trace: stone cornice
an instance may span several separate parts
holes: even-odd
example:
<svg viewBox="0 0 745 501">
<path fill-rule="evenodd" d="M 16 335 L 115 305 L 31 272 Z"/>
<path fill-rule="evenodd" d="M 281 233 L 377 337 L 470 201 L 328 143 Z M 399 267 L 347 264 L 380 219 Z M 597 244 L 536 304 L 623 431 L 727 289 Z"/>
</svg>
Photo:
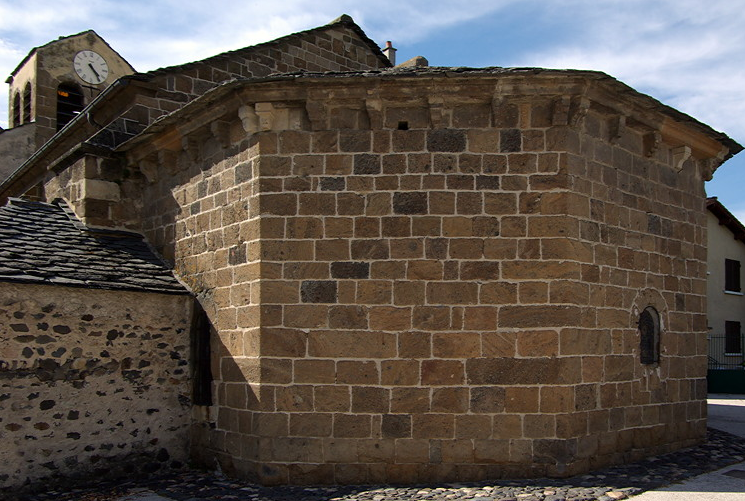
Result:
<svg viewBox="0 0 745 501">
<path fill-rule="evenodd" d="M 264 130 L 322 130 L 340 127 L 330 118 L 333 113 L 359 114 L 357 128 L 392 128 L 384 123 L 383 114 L 386 109 L 396 108 L 426 111 L 428 117 L 427 128 L 452 128 L 452 111 L 461 106 L 482 106 L 496 114 L 500 102 L 542 99 L 551 100 L 551 126 L 583 127 L 585 115 L 591 110 L 608 120 L 608 141 L 613 145 L 628 129 L 640 133 L 645 156 L 653 156 L 662 143 L 672 150 L 687 148 L 688 153 L 679 159 L 679 165 L 689 157 L 701 162 L 702 178 L 708 179 L 720 163 L 742 149 L 739 144 L 705 125 L 650 98 L 601 73 L 576 71 L 498 71 L 494 70 L 450 71 L 436 69 L 428 71 L 401 71 L 331 74 L 296 74 L 245 80 L 234 80 L 217 88 L 170 115 L 159 120 L 141 134 L 121 146 L 118 151 L 129 151 L 130 161 L 136 162 L 160 148 L 177 149 L 183 138 L 216 120 L 223 122 L 223 144 L 227 144 L 226 123 L 240 119 L 247 134 Z M 257 123 L 253 126 L 246 125 L 252 116 Z M 289 118 L 287 109 L 293 109 L 294 119 Z M 491 127 L 498 120 L 492 116 Z"/>
</svg>

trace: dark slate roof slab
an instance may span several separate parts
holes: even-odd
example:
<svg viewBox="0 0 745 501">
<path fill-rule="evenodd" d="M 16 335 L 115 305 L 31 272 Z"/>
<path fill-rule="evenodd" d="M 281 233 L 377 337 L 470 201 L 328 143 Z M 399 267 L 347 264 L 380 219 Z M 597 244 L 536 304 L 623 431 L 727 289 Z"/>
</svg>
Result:
<svg viewBox="0 0 745 501">
<path fill-rule="evenodd" d="M 64 201 L 58 200 L 51 203 L 34 202 L 12 197 L 5 206 L 0 208 L 0 281 L 57 285 L 90 288 L 180 294 L 189 294 L 188 290 L 175 278 L 171 270 L 150 248 L 140 234 L 122 231 L 88 228 L 78 219 Z"/>
</svg>

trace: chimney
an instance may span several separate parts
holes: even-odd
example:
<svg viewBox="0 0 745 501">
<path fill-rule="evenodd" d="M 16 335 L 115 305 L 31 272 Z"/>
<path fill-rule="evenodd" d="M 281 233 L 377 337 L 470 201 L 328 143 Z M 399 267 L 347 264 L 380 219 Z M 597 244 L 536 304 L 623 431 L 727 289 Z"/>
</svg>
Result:
<svg viewBox="0 0 745 501">
<path fill-rule="evenodd" d="M 391 41 L 387 41 L 385 49 L 382 51 L 384 54 L 389 60 L 390 61 L 392 66 L 396 66 L 396 52 L 398 50 L 394 48 Z"/>
</svg>

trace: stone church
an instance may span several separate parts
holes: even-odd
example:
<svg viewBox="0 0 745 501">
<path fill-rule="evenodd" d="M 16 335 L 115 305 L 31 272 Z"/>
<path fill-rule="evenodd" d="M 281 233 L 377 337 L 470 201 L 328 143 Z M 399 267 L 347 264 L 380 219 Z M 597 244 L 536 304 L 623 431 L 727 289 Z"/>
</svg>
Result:
<svg viewBox="0 0 745 501">
<path fill-rule="evenodd" d="M 19 126 L 53 132 L 13 166 L 0 189 L 0 433 L 3 488 L 86 475 L 129 474 L 192 463 L 265 484 L 417 482 L 573 474 L 699 443 L 706 431 L 706 222 L 704 181 L 742 147 L 728 137 L 600 72 L 527 68 L 440 68 L 420 58 L 396 66 L 347 15 L 328 25 L 184 65 L 138 74 L 92 31 L 35 49 L 11 76 L 11 128 L 0 135 L 0 149 Z M 91 97 L 60 127 L 60 89 Z M 57 69 L 29 65 L 58 43 Z M 55 88 L 58 95 L 26 109 L 26 81 L 32 97 Z"/>
</svg>

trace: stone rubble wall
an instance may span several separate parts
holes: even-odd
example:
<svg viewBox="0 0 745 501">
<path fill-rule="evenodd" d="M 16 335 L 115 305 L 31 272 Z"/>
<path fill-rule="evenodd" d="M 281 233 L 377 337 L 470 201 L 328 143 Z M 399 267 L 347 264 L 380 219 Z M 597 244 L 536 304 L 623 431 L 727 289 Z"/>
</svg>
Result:
<svg viewBox="0 0 745 501">
<path fill-rule="evenodd" d="M 49 487 L 78 479 L 136 475 L 181 466 L 187 460 L 191 405 L 189 333 L 191 309 L 190 296 L 79 289 L 46 285 L 4 283 L 0 287 L 0 441 L 0 492 L 9 492 L 22 488 Z"/>
</svg>

